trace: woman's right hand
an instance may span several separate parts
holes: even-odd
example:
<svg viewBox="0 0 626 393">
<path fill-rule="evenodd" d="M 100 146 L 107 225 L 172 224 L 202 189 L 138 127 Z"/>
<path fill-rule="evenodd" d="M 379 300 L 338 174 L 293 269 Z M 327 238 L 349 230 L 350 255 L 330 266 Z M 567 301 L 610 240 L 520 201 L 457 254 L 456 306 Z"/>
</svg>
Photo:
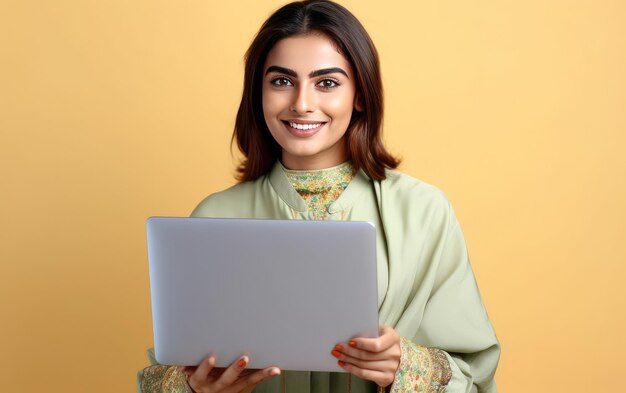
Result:
<svg viewBox="0 0 626 393">
<path fill-rule="evenodd" d="M 227 368 L 216 368 L 215 365 L 216 360 L 214 356 L 209 356 L 202 361 L 197 367 L 180 367 L 180 370 L 187 375 L 187 381 L 192 390 L 197 393 L 247 393 L 252 391 L 256 385 L 267 379 L 280 374 L 281 370 L 276 367 L 271 367 L 254 371 L 245 369 L 249 362 L 248 356 L 242 356 Z"/>
</svg>

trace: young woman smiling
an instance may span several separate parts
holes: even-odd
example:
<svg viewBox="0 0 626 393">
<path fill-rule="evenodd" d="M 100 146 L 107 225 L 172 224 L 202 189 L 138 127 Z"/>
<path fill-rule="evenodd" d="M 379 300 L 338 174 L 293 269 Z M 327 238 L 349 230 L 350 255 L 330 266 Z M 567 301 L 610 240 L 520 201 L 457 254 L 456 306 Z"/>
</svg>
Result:
<svg viewBox="0 0 626 393">
<path fill-rule="evenodd" d="M 264 119 L 273 138 L 282 147 L 282 163 L 287 168 L 295 170 L 313 170 L 333 167 L 348 161 L 348 155 L 343 138 L 349 125 L 356 102 L 356 89 L 353 72 L 347 59 L 337 52 L 332 41 L 320 34 L 310 34 L 286 38 L 278 42 L 269 53 L 265 65 L 262 95 Z"/>
<path fill-rule="evenodd" d="M 216 359 L 212 355 L 196 367 L 171 367 L 154 364 L 138 373 L 138 388 L 144 392 L 180 391 L 209 392 L 331 392 L 342 391 L 365 392 L 387 389 L 392 392 L 497 392 L 494 376 L 500 353 L 499 345 L 485 310 L 470 266 L 462 233 L 450 204 L 440 191 L 432 186 L 393 170 L 399 163 L 383 146 L 381 136 L 383 108 L 382 87 L 378 57 L 371 39 L 356 18 L 342 6 L 329 1 L 293 2 L 276 11 L 263 25 L 246 54 L 244 89 L 233 137 L 246 158 L 239 167 L 240 183 L 226 190 L 209 196 L 198 205 L 192 215 L 198 217 L 229 217 L 295 219 L 353 220 L 373 222 L 377 229 L 377 250 L 380 336 L 376 338 L 354 338 L 327 350 L 347 373 L 285 372 L 270 366 L 261 370 L 246 370 L 249 359 L 243 356 L 226 369 L 214 369 Z"/>
</svg>

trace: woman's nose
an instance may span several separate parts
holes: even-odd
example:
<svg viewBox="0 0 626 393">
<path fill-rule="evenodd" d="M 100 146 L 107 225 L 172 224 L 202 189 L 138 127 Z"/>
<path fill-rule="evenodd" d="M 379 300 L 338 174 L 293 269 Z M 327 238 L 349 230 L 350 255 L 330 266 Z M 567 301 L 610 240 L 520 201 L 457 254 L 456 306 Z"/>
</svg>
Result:
<svg viewBox="0 0 626 393">
<path fill-rule="evenodd" d="M 305 86 L 301 86 L 297 91 L 293 102 L 291 107 L 291 111 L 300 114 L 304 114 L 310 112 L 315 112 L 316 100 L 314 93 L 309 89 Z"/>
</svg>

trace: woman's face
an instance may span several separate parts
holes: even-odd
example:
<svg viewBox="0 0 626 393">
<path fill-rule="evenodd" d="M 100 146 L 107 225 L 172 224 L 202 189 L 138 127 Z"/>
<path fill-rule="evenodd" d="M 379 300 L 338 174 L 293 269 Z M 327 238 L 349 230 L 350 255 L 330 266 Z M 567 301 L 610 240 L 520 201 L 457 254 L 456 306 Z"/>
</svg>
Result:
<svg viewBox="0 0 626 393">
<path fill-rule="evenodd" d="M 282 161 L 284 166 L 290 169 L 321 169 L 341 164 L 348 159 L 344 139 L 355 105 L 355 84 L 353 72 L 349 63 L 335 48 L 332 41 L 321 35 L 312 34 L 281 39 L 269 52 L 264 68 L 262 91 L 262 100 L 264 117 L 271 134 L 282 148 Z"/>
</svg>

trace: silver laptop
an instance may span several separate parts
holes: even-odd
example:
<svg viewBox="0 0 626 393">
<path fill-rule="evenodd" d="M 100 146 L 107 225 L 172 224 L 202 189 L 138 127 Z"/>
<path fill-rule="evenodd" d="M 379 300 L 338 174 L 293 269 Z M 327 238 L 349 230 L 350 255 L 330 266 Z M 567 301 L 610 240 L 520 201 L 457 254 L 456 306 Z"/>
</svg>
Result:
<svg viewBox="0 0 626 393">
<path fill-rule="evenodd" d="M 148 253 L 156 360 L 162 364 L 197 365 L 209 354 L 215 354 L 219 368 L 227 366 L 245 353 L 250 357 L 250 368 L 260 368 L 274 365 L 286 370 L 342 371 L 330 353 L 335 344 L 357 337 L 378 337 L 375 227 L 366 222 L 152 217 L 147 220 Z"/>
</svg>

